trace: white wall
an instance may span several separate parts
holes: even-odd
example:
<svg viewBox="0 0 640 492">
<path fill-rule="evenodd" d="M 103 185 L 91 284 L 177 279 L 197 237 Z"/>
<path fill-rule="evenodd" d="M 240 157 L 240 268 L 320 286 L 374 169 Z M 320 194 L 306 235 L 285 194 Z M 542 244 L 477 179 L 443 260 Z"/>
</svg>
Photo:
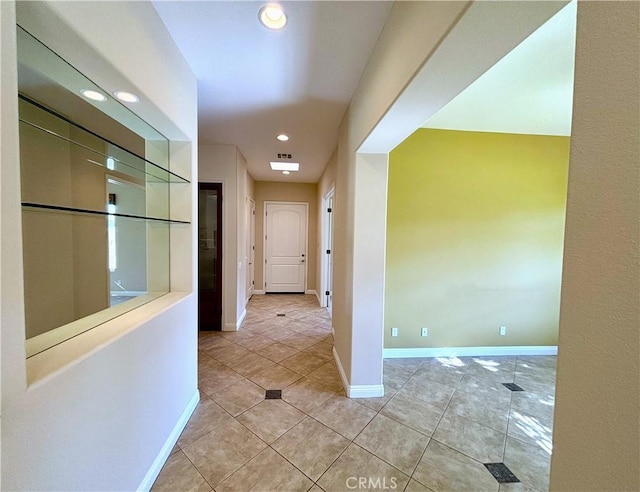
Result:
<svg viewBox="0 0 640 492">
<path fill-rule="evenodd" d="M 640 490 L 640 274 L 639 270 L 640 206 L 640 51 L 639 34 L 640 4 L 636 2 L 579 2 L 578 9 L 575 85 L 560 318 L 557 384 L 550 485 L 552 491 L 603 491 Z"/>
<path fill-rule="evenodd" d="M 149 486 L 173 443 L 169 437 L 181 427 L 197 399 L 197 368 L 196 298 L 192 291 L 195 280 L 195 229 L 192 225 L 175 227 L 172 236 L 172 261 L 172 289 L 176 291 L 26 361 L 25 357 L 19 167 L 18 162 L 15 3 L 0 1 L 1 39 L 1 181 L 0 318 L 2 386 L 2 488 L 9 490 L 131 490 Z M 138 113 L 172 140 L 185 141 L 174 146 L 174 163 L 189 179 L 197 181 L 194 146 L 197 141 L 196 81 L 150 3 L 97 2 L 22 2 L 18 14 L 22 25 L 108 91 L 123 88 L 137 93 L 143 98 Z M 172 198 L 172 206 L 190 217 L 196 198 L 193 187 L 187 186 Z M 164 77 L 149 77 L 153 73 L 162 73 Z"/>
</svg>

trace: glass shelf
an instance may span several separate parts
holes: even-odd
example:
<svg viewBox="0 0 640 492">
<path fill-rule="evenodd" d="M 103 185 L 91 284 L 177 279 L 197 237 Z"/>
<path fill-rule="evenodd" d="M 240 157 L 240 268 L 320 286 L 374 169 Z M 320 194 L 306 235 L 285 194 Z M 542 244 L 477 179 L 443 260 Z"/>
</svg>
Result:
<svg viewBox="0 0 640 492">
<path fill-rule="evenodd" d="M 25 206 L 62 211 L 101 215 L 114 214 L 123 217 L 173 222 L 170 212 L 171 187 L 190 184 L 187 180 L 81 127 L 23 97 L 20 101 L 20 140 L 22 201 Z"/>
<path fill-rule="evenodd" d="M 26 357 L 31 357 L 171 292 L 171 241 L 173 232 L 182 235 L 190 227 L 188 207 L 173 205 L 187 201 L 191 191 L 190 181 L 172 171 L 170 140 L 24 30 L 17 27 L 20 156 Z M 95 90 L 105 96 L 102 101 L 94 101 L 83 96 L 85 89 Z M 185 215 L 173 214 L 178 209 Z"/>
<path fill-rule="evenodd" d="M 32 111 L 40 114 L 31 113 L 28 117 L 23 113 L 27 111 L 21 111 L 20 120 L 21 132 L 26 125 L 40 132 L 43 139 L 50 138 L 59 139 L 87 152 L 93 159 L 86 158 L 88 163 L 99 165 L 111 170 L 119 171 L 138 179 L 145 178 L 170 183 L 190 183 L 188 180 L 168 170 L 162 166 L 140 156 L 88 130 L 74 122 L 54 112 L 34 101 L 22 95 L 18 95 L 21 100 L 30 106 Z M 47 122 L 51 120 L 48 115 L 60 120 L 73 127 L 73 137 L 62 135 L 51 128 L 47 128 Z M 109 148 L 113 152 L 104 152 L 103 148 Z M 101 143 L 103 149 L 96 149 Z"/>
<path fill-rule="evenodd" d="M 82 214 L 109 217 L 117 217 L 135 220 L 151 221 L 160 222 L 171 224 L 191 224 L 187 221 L 142 216 L 113 212 L 115 213 L 92 210 L 74 208 L 43 204 L 22 202 L 23 209 L 30 209 L 34 211 L 44 211 L 77 214 Z"/>
<path fill-rule="evenodd" d="M 24 265 L 25 309 L 27 336 L 27 357 L 31 357 L 46 348 L 53 346 L 169 292 L 170 288 L 169 253 L 169 234 L 174 222 L 90 211 L 65 210 L 44 205 L 22 204 L 22 224 L 24 243 Z"/>
</svg>

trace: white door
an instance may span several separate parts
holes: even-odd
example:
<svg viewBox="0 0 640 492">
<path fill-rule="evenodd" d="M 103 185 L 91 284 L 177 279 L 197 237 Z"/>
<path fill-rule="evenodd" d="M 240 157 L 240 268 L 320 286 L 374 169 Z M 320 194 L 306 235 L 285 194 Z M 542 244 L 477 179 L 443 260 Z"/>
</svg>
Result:
<svg viewBox="0 0 640 492">
<path fill-rule="evenodd" d="M 306 282 L 307 248 L 307 225 L 308 203 L 301 203 L 265 202 L 265 292 L 281 292 L 304 293 Z"/>
</svg>

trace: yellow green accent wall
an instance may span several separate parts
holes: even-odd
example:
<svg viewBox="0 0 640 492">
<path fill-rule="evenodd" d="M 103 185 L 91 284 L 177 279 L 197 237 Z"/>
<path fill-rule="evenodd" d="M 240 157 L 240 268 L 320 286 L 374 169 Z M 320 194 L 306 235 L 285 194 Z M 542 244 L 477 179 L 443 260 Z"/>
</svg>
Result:
<svg viewBox="0 0 640 492">
<path fill-rule="evenodd" d="M 389 163 L 385 311 L 385 348 L 497 346 L 557 345 L 565 213 L 570 137 L 470 132 L 428 129 L 419 129 L 391 152 Z M 398 327 L 398 337 L 391 337 L 391 327 Z M 428 337 L 421 337 L 421 327 L 428 327 Z M 499 336 L 500 326 L 506 326 L 506 336 Z"/>
</svg>

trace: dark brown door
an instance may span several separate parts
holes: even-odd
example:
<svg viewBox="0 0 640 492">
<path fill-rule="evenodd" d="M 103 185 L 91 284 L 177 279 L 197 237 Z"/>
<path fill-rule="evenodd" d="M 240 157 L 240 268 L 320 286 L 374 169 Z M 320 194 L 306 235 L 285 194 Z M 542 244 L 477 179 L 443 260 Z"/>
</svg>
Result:
<svg viewBox="0 0 640 492">
<path fill-rule="evenodd" d="M 221 330 L 222 316 L 222 183 L 199 183 L 199 213 L 198 217 L 199 239 L 198 257 L 199 261 L 199 330 Z"/>
</svg>

